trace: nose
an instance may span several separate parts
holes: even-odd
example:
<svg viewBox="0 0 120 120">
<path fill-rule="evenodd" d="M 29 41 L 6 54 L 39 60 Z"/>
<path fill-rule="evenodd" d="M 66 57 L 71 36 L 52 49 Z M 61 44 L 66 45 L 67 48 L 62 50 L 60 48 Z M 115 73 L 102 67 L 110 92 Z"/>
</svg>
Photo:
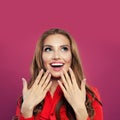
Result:
<svg viewBox="0 0 120 120">
<path fill-rule="evenodd" d="M 54 60 L 59 59 L 60 59 L 60 55 L 58 51 L 55 51 L 53 55 L 53 59 L 56 59 Z"/>
</svg>

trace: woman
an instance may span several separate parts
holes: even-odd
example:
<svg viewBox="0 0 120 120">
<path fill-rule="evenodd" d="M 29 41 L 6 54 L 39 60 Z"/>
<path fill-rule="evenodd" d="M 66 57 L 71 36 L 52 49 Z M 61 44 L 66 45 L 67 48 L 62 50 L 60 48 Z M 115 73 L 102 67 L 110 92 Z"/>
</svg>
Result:
<svg viewBox="0 0 120 120">
<path fill-rule="evenodd" d="M 80 62 L 79 55 L 75 42 L 71 36 L 66 32 L 64 30 L 58 29 L 51 29 L 45 32 L 44 32 L 37 44 L 35 53 L 31 67 L 31 79 L 28 84 L 24 78 L 22 79 L 23 81 L 23 94 L 18 101 L 18 103 L 16 113 L 16 117 L 13 119 L 24 120 L 101 120 L 103 119 L 102 106 L 99 96 L 99 94 L 96 89 L 87 85 L 83 74 L 82 67 Z"/>
</svg>

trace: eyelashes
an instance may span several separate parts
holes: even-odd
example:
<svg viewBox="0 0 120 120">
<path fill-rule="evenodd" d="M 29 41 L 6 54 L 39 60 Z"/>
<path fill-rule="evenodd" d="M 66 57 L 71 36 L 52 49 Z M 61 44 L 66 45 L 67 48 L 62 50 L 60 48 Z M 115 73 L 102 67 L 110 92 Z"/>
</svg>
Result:
<svg viewBox="0 0 120 120">
<path fill-rule="evenodd" d="M 63 51 L 67 51 L 70 50 L 66 47 L 62 47 L 61 50 Z"/>
<path fill-rule="evenodd" d="M 47 47 L 42 50 L 46 52 L 52 51 L 53 50 L 49 47 Z"/>
<path fill-rule="evenodd" d="M 49 52 L 54 51 L 54 49 L 50 47 L 47 47 L 43 48 L 44 53 L 45 52 Z M 62 47 L 59 49 L 63 52 L 65 52 L 69 50 L 69 48 L 65 46 L 66 47 Z"/>
</svg>

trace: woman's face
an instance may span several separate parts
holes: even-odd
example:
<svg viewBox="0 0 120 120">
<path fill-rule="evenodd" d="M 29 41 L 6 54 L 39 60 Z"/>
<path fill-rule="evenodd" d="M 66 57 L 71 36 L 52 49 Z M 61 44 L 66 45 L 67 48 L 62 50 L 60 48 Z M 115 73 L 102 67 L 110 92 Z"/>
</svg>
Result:
<svg viewBox="0 0 120 120">
<path fill-rule="evenodd" d="M 42 56 L 44 66 L 46 70 L 49 70 L 53 77 L 60 77 L 60 72 L 64 69 L 68 71 L 68 69 L 71 65 L 72 56 L 71 52 L 70 43 L 68 39 L 68 38 L 63 35 L 59 34 L 54 34 L 56 35 L 51 35 L 47 37 L 44 41 Z"/>
</svg>

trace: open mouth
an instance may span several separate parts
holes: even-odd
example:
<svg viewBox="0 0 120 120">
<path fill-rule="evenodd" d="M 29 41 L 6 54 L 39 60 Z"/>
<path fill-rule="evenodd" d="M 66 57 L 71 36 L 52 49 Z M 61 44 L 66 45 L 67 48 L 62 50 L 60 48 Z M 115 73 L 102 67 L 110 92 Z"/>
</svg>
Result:
<svg viewBox="0 0 120 120">
<path fill-rule="evenodd" d="M 51 65 L 50 63 L 51 67 L 58 68 L 63 66 L 65 64 L 63 63 L 51 63 Z"/>
</svg>

